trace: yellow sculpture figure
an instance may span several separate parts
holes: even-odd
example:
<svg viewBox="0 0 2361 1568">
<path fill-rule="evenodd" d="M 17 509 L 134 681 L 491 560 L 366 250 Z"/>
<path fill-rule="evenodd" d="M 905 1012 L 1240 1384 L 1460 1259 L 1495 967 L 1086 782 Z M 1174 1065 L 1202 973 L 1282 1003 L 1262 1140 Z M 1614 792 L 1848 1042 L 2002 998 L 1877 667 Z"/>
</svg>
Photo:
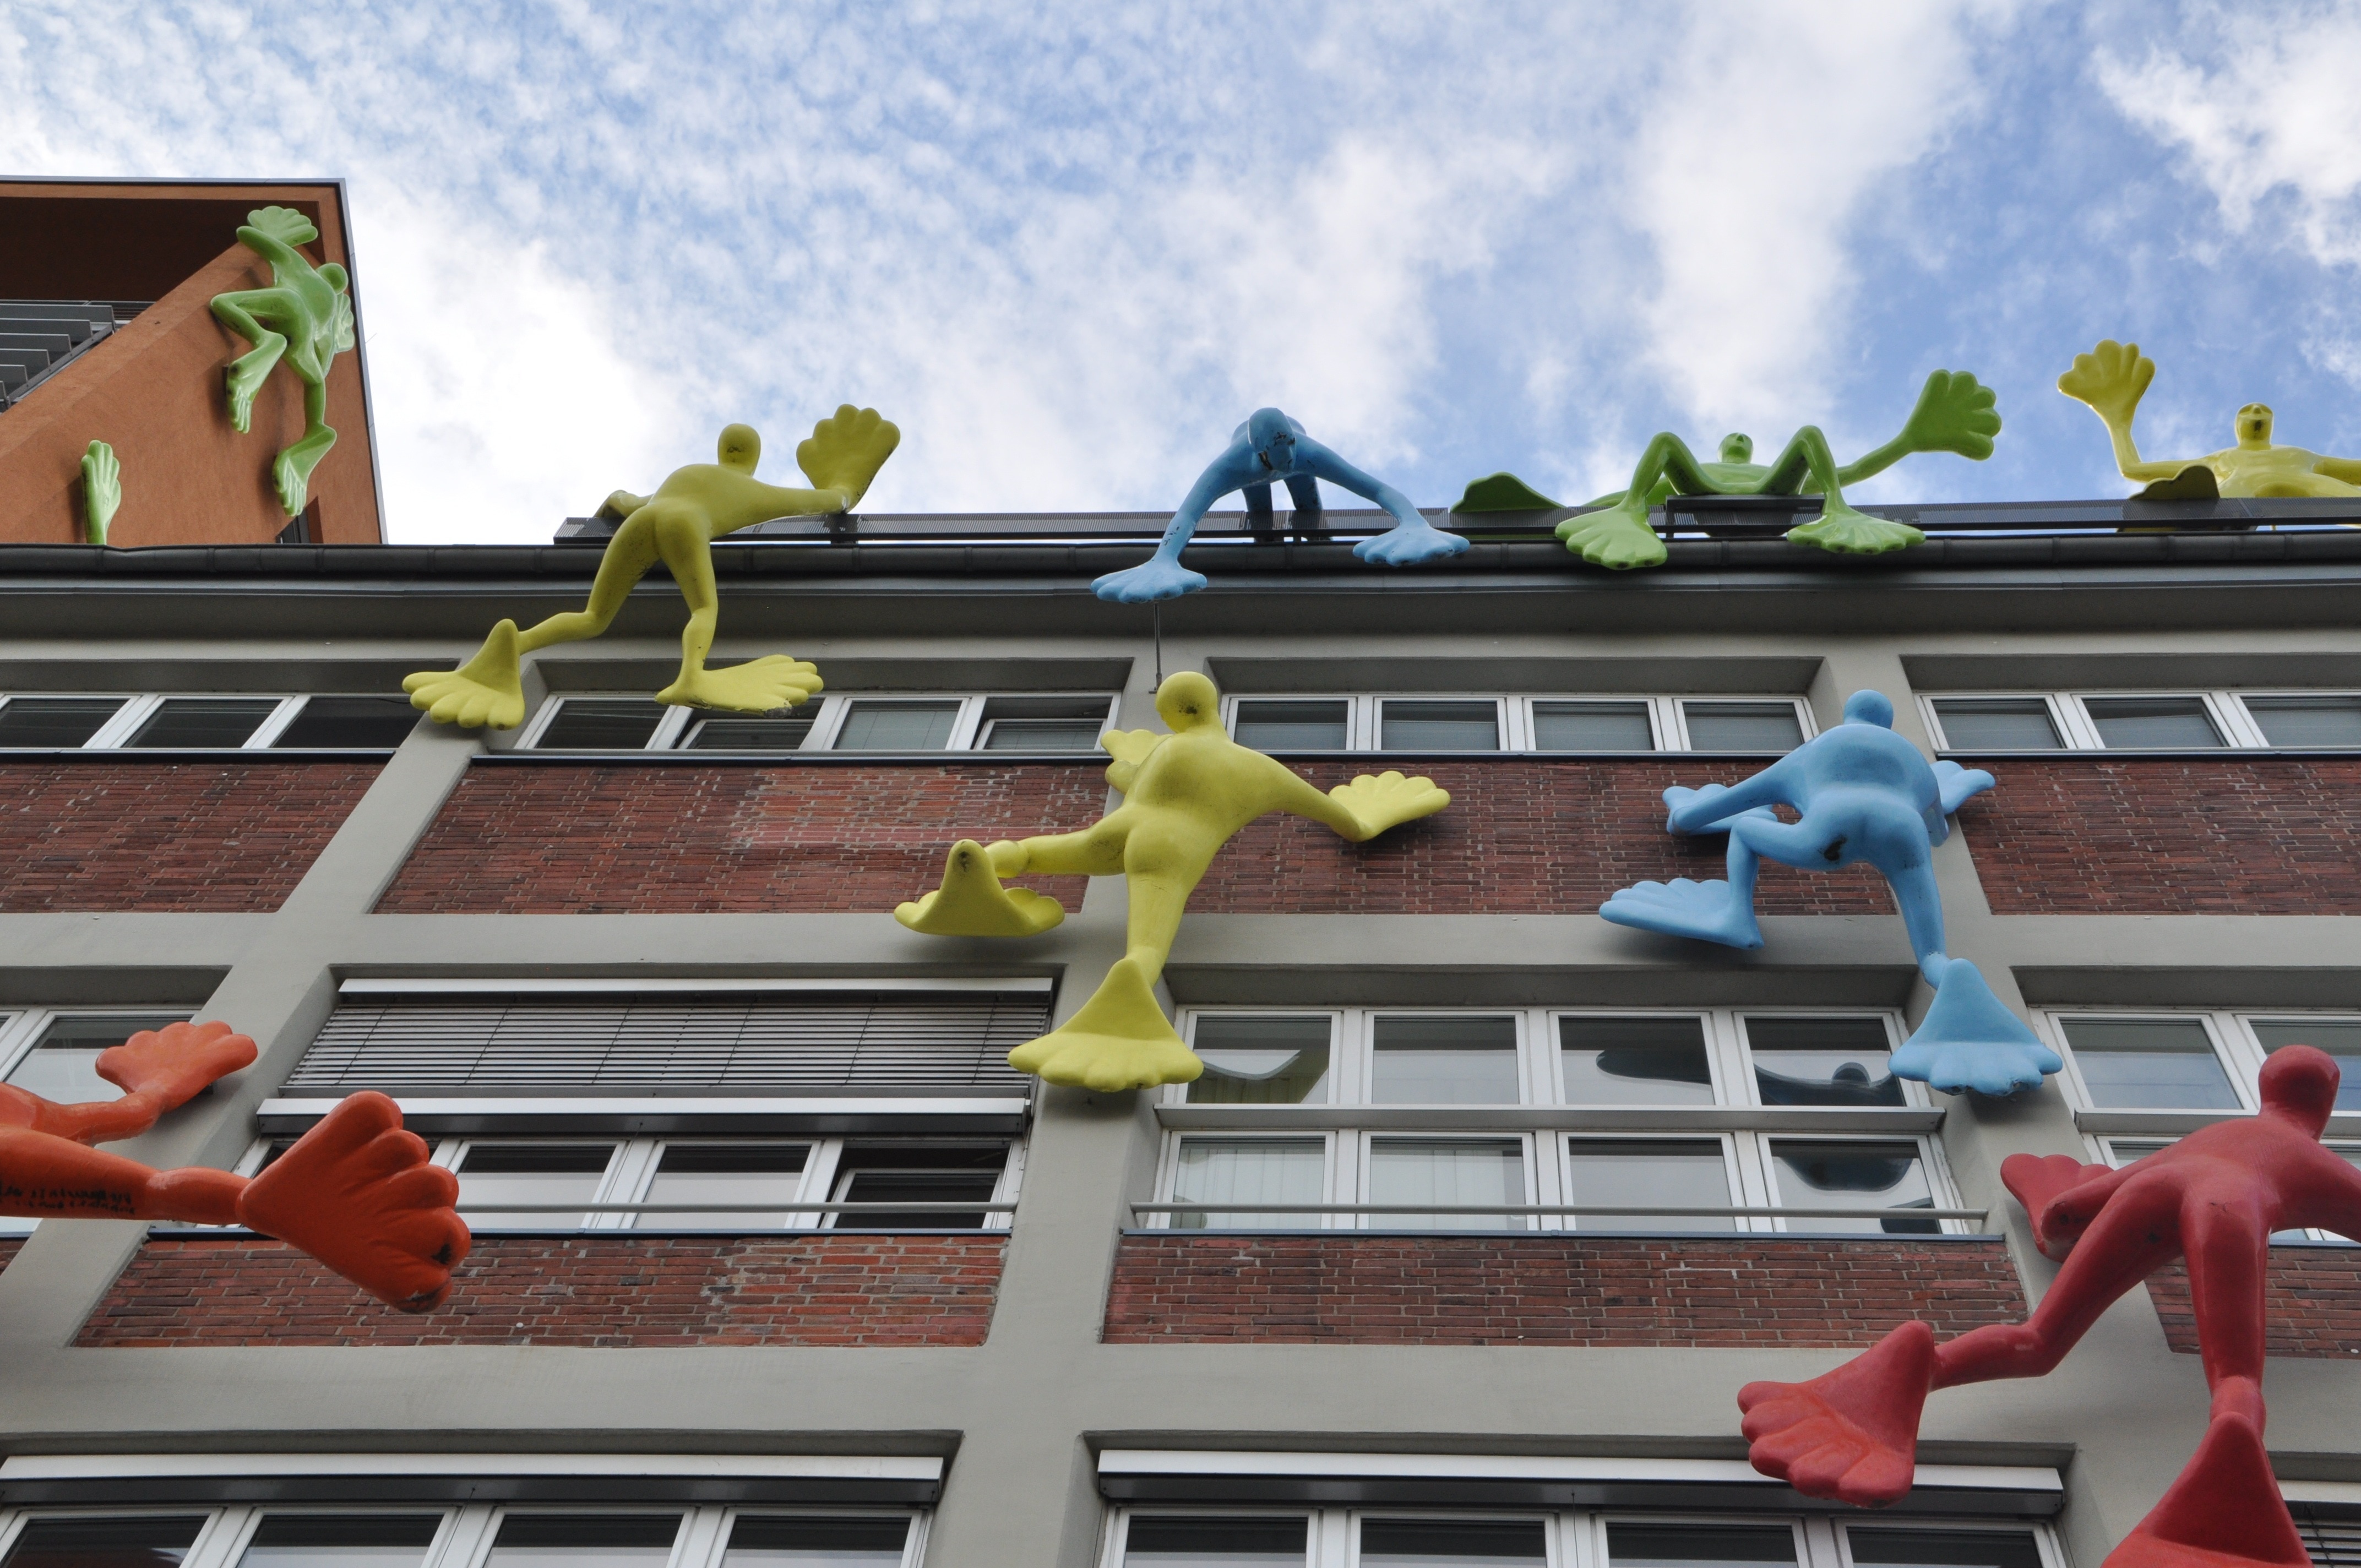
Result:
<svg viewBox="0 0 2361 1568">
<path fill-rule="evenodd" d="M 1052 1082 L 1110 1091 L 1195 1080 L 1204 1066 L 1173 1031 L 1153 994 L 1190 894 L 1226 840 L 1258 817 L 1283 811 L 1321 822 L 1351 842 L 1367 841 L 1396 825 L 1442 810 L 1451 798 L 1427 778 L 1366 774 L 1324 794 L 1280 763 L 1232 740 L 1219 718 L 1217 689 L 1202 674 L 1178 673 L 1157 691 L 1157 710 L 1174 733 L 1111 731 L 1100 744 L 1115 757 L 1106 777 L 1127 800 L 1091 829 L 983 846 L 966 839 L 950 850 L 940 890 L 896 908 L 896 919 L 916 931 L 936 935 L 1027 937 L 1047 930 L 1063 919 L 1062 907 L 1040 894 L 1001 886 L 1000 877 L 1022 873 L 1127 876 L 1129 906 L 1126 949 L 1090 1000 L 1065 1025 L 1009 1053 L 1010 1065 Z"/>
<path fill-rule="evenodd" d="M 2092 353 L 2078 355 L 2071 368 L 2058 378 L 2059 391 L 2092 407 L 2108 428 L 2119 470 L 2126 479 L 2149 482 L 2133 499 L 2187 500 L 2234 498 L 2326 498 L 2361 495 L 2361 460 L 2327 456 L 2302 448 L 2273 444 L 2274 411 L 2260 402 L 2242 406 L 2235 417 L 2236 445 L 2198 459 L 2151 462 L 2141 458 L 2131 433 L 2136 408 L 2157 372 L 2154 362 L 2138 352 L 2137 345 L 2102 340 Z"/>
<path fill-rule="evenodd" d="M 428 710 L 435 720 L 468 727 L 514 728 L 523 718 L 521 656 L 550 644 L 595 638 L 609 626 L 636 582 L 660 559 L 670 570 L 689 608 L 679 676 L 654 698 L 660 703 L 751 713 L 766 713 L 800 704 L 823 685 L 813 663 L 777 654 L 719 670 L 706 667 L 718 620 L 718 594 L 709 545 L 715 537 L 774 518 L 841 512 L 857 504 L 898 443 L 900 431 L 873 410 L 843 405 L 796 449 L 798 465 L 816 488 L 774 488 L 752 477 L 761 453 L 761 436 L 748 425 L 732 423 L 720 433 L 717 464 L 686 466 L 668 476 L 651 499 L 616 490 L 598 514 L 622 519 L 603 555 L 585 610 L 555 615 L 522 633 L 511 619 L 500 621 L 477 654 L 455 672 L 419 672 L 403 679 L 415 707 Z"/>
</svg>

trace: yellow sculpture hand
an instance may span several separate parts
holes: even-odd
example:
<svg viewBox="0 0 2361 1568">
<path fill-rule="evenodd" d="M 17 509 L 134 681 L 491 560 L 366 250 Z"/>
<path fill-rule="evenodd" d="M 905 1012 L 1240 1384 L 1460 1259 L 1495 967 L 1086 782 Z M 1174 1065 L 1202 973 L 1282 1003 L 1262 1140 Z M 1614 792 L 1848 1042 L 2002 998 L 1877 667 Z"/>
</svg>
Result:
<svg viewBox="0 0 2361 1568">
<path fill-rule="evenodd" d="M 2061 393 L 2090 405 L 2112 429 L 2129 427 L 2139 402 L 2157 372 L 2154 361 L 2139 354 L 2137 344 L 2120 344 L 2113 340 L 2102 340 L 2092 353 L 2076 356 L 2072 367 L 2059 377 L 2057 385 Z"/>
<path fill-rule="evenodd" d="M 593 516 L 621 521 L 649 503 L 648 499 L 631 492 L 619 489 L 609 496 L 597 510 Z"/>
<path fill-rule="evenodd" d="M 1102 737 L 1099 745 L 1115 758 L 1106 773 L 1110 784 L 1118 791 L 1127 794 L 1140 766 L 1158 745 L 1168 737 L 1162 733 L 1147 730 L 1127 731 L 1111 730 Z"/>
<path fill-rule="evenodd" d="M 1328 793 L 1363 826 L 1365 839 L 1376 837 L 1396 825 L 1441 811 L 1449 805 L 1451 796 L 1424 776 L 1407 777 L 1399 772 L 1389 771 L 1378 776 L 1360 775 L 1348 784 L 1336 786 Z"/>
<path fill-rule="evenodd" d="M 816 423 L 812 436 L 796 447 L 796 461 L 816 489 L 842 491 L 846 510 L 858 504 L 881 467 L 899 444 L 900 430 L 873 409 L 858 409 L 850 403 L 841 405 L 834 415 Z"/>
</svg>

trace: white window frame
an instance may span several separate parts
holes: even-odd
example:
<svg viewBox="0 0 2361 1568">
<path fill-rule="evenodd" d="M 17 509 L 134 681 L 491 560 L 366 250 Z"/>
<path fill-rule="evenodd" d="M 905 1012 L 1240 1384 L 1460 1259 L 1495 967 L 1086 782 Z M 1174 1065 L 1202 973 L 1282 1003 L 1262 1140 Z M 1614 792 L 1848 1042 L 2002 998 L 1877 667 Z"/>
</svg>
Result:
<svg viewBox="0 0 2361 1568">
<path fill-rule="evenodd" d="M 566 703 L 577 700 L 598 701 L 649 701 L 646 693 L 571 691 L 554 695 L 540 704 L 516 744 L 519 750 L 540 750 L 544 736 Z M 652 751 L 671 750 L 700 710 L 685 707 L 663 706 L 658 708 L 658 718 L 649 739 L 637 750 Z"/>
<path fill-rule="evenodd" d="M 2016 690 L 1949 690 L 1916 693 L 1921 714 L 1937 751 L 1971 754 L 1971 749 L 1953 746 L 1947 736 L 1937 705 L 1943 700 L 2044 700 L 2064 751 L 2109 751 L 2085 705 L 2086 699 L 2136 697 L 2199 699 L 2223 741 L 2220 751 L 2285 750 L 2334 756 L 2351 749 L 2333 747 L 2275 748 L 2245 704 L 2246 697 L 2361 697 L 2361 693 L 2341 688 L 2300 689 L 2167 687 L 2136 689 L 2094 687 L 2062 691 Z M 2135 756 L 2176 751 L 2174 748 L 2114 748 L 2121 754 Z"/>
<path fill-rule="evenodd" d="M 2192 1115 L 2218 1119 L 2255 1113 L 2260 1107 L 2255 1080 L 2265 1055 L 2252 1035 L 2239 1021 L 2241 1014 L 2225 1010 L 2155 1008 L 2144 1009 L 2055 1007 L 2032 1010 L 2034 1027 L 2065 1061 L 2066 1070 L 2060 1077 L 2075 1111 L 2115 1117 L 2155 1117 L 2180 1123 Z M 2235 1109 L 2195 1107 L 2122 1107 L 2100 1103 L 2083 1077 L 2067 1027 L 2077 1019 L 2108 1022 L 2182 1022 L 2192 1019 L 2199 1021 L 2239 1103 Z M 2300 1012 L 2257 1011 L 2247 1015 L 2273 1020 L 2301 1015 Z"/>
<path fill-rule="evenodd" d="M 287 696 L 270 693 L 206 692 L 139 693 L 17 691 L 0 694 L 0 710 L 16 697 L 34 698 L 68 697 L 90 700 L 113 700 L 120 704 L 115 713 L 77 749 L 88 751 L 122 751 L 136 733 L 168 700 L 207 701 L 243 701 L 271 700 L 276 706 L 235 750 L 268 751 L 314 696 L 367 696 L 381 694 L 339 692 Z M 374 751 L 379 748 L 353 748 L 357 751 Z"/>
<path fill-rule="evenodd" d="M 1692 751 L 1684 704 L 1694 703 L 1789 703 L 1794 707 L 1801 737 L 1806 742 L 1819 733 L 1808 700 L 1787 694 L 1697 694 L 1666 695 L 1571 692 L 1521 695 L 1473 692 L 1400 692 L 1345 693 L 1331 692 L 1230 694 L 1222 697 L 1221 717 L 1225 729 L 1235 735 L 1239 703 L 1257 701 L 1341 701 L 1346 703 L 1346 751 L 1382 751 L 1382 705 L 1389 701 L 1488 701 L 1496 705 L 1499 751 L 1562 758 L 1629 753 L 1542 751 L 1536 745 L 1535 703 L 1565 701 L 1642 702 L 1647 705 L 1653 752 Z"/>
<path fill-rule="evenodd" d="M 832 751 L 853 703 L 957 703 L 958 710 L 945 745 L 928 755 L 982 751 L 993 720 L 985 717 L 988 705 L 997 699 L 1035 697 L 1100 706 L 1098 734 L 1102 738 L 1113 725 L 1118 695 L 1110 693 L 1016 692 L 994 691 L 981 693 L 858 692 L 816 696 L 796 708 L 811 714 L 811 727 L 795 750 L 800 751 Z M 518 740 L 519 749 L 536 750 L 564 703 L 570 700 L 645 700 L 645 694 L 619 692 L 569 692 L 554 695 L 541 705 Z M 668 751 L 680 750 L 694 721 L 708 716 L 704 709 L 667 706 L 642 751 Z"/>
</svg>

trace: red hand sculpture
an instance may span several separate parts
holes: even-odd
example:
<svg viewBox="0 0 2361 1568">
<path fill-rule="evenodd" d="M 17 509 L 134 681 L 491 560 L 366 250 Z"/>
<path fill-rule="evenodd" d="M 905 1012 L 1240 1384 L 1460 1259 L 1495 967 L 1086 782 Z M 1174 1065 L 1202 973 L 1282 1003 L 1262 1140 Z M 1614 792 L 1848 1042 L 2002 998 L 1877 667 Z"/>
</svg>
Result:
<svg viewBox="0 0 2361 1568">
<path fill-rule="evenodd" d="M 2334 1059 L 2307 1046 L 2274 1051 L 2261 1071 L 2262 1113 L 2211 1125 L 2122 1170 L 2021 1155 L 2004 1162 L 2002 1178 L 2033 1217 L 2037 1245 L 2066 1264 L 2027 1322 L 1982 1328 L 1937 1347 L 1926 1325 L 1908 1322 L 1846 1365 L 1806 1384 L 1752 1383 L 1738 1396 L 1755 1467 L 1807 1493 L 1871 1507 L 1897 1501 L 1910 1487 L 1920 1408 L 1929 1390 L 1997 1378 L 2043 1376 L 2053 1368 L 2114 1300 L 2174 1258 L 2186 1256 L 2213 1410 L 2207 1439 L 2163 1502 L 2107 1560 L 2108 1568 L 2224 1568 L 2256 1563 L 2301 1565 L 2309 1563 L 2275 1486 L 2263 1449 L 2264 1285 L 2272 1232 L 2311 1226 L 2361 1239 L 2361 1171 L 2317 1142 L 2335 1102 L 2339 1074 Z"/>
<path fill-rule="evenodd" d="M 223 1024 L 181 1024 L 138 1035 L 100 1055 L 95 1070 L 127 1091 L 117 1101 L 59 1105 L 15 1086 L 0 1084 L 0 1213 L 23 1216 L 137 1218 L 208 1224 L 245 1224 L 293 1244 L 390 1304 L 406 1310 L 427 1310 L 448 1295 L 450 1269 L 468 1250 L 469 1234 L 456 1213 L 456 1179 L 431 1164 L 423 1140 L 401 1130 L 399 1108 L 382 1094 L 360 1093 L 344 1102 L 258 1178 L 250 1179 L 205 1167 L 159 1171 L 88 1146 L 137 1135 L 217 1080 L 253 1062 L 256 1044 Z"/>
</svg>

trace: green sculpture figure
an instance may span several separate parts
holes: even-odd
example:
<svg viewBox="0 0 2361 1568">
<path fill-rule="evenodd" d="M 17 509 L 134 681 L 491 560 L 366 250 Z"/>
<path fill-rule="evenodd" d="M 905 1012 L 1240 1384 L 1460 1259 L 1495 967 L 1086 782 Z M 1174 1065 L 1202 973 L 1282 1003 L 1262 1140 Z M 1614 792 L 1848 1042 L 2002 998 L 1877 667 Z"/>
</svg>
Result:
<svg viewBox="0 0 2361 1568">
<path fill-rule="evenodd" d="M 2102 340 L 2092 353 L 2080 355 L 2056 383 L 2060 392 L 2092 408 L 2107 427 L 2120 472 L 2126 479 L 2149 482 L 2133 499 L 2149 500 L 2201 500 L 2223 498 L 2326 498 L 2361 495 L 2361 459 L 2340 458 L 2273 444 L 2274 411 L 2260 402 L 2242 406 L 2235 419 L 2235 445 L 2200 458 L 2176 461 L 2143 461 L 2132 434 L 2137 406 L 2156 374 L 2155 362 L 2139 353 L 2137 345 Z"/>
<path fill-rule="evenodd" d="M 236 237 L 272 266 L 273 284 L 267 289 L 224 293 L 210 302 L 214 317 L 256 345 L 226 369 L 226 386 L 231 421 L 237 433 L 250 433 L 253 400 L 273 368 L 284 358 L 305 386 L 305 434 L 277 455 L 272 472 L 283 511 L 291 518 L 304 510 L 310 476 L 336 441 L 336 433 L 325 423 L 326 380 L 335 355 L 355 347 L 354 319 L 346 269 L 332 261 L 315 268 L 295 247 L 317 239 L 318 229 L 297 211 L 272 205 L 251 212 Z"/>
<path fill-rule="evenodd" d="M 1968 373 L 1938 369 L 1930 374 L 1909 417 L 1896 437 L 1849 465 L 1839 466 L 1820 429 L 1808 425 L 1796 432 L 1773 465 L 1754 464 L 1752 438 L 1739 433 L 1723 437 L 1716 462 L 1701 463 L 1679 436 L 1664 432 L 1649 442 L 1627 489 L 1597 499 L 1589 510 L 1560 521 L 1555 532 L 1567 546 L 1592 564 L 1620 569 L 1658 565 L 1666 559 L 1666 549 L 1648 522 L 1650 509 L 1671 496 L 1819 495 L 1826 498 L 1820 516 L 1786 532 L 1789 542 L 1847 554 L 1879 554 L 1916 544 L 1925 536 L 1916 528 L 1863 514 L 1844 502 L 1840 486 L 1861 482 L 1914 454 L 1947 450 L 1980 462 L 1990 455 L 2002 424 L 1994 393 Z M 1526 510 L 1549 502 L 1510 474 L 1497 474 L 1473 483 L 1455 511 Z"/>
<path fill-rule="evenodd" d="M 513 728 L 523 719 L 521 656 L 555 643 L 596 638 L 609 626 L 637 581 L 661 559 L 670 571 L 689 608 L 679 675 L 654 697 L 659 703 L 759 714 L 798 705 L 823 685 L 813 663 L 777 654 L 717 671 L 705 665 L 718 626 L 718 592 L 709 546 L 715 537 L 779 517 L 840 513 L 857 504 L 899 442 L 899 429 L 872 410 L 844 404 L 796 448 L 796 460 L 815 489 L 778 488 L 754 480 L 762 438 L 750 426 L 733 422 L 719 433 L 717 463 L 686 466 L 668 476 L 650 499 L 618 489 L 601 506 L 598 515 L 622 520 L 603 554 L 585 610 L 555 615 L 522 632 L 511 619 L 500 620 L 478 653 L 456 672 L 422 671 L 404 677 L 403 687 L 435 720 L 467 727 Z"/>
<path fill-rule="evenodd" d="M 89 444 L 81 461 L 85 542 L 98 546 L 107 543 L 107 529 L 121 502 L 120 466 L 109 444 L 95 439 Z"/>
<path fill-rule="evenodd" d="M 1157 711 L 1174 732 L 1112 731 L 1100 742 L 1115 758 L 1106 776 L 1126 803 L 1083 831 L 984 845 L 963 839 L 950 851 L 941 889 L 895 911 L 902 925 L 929 935 L 988 937 L 1038 935 L 1062 921 L 1063 908 L 1040 894 L 1002 887 L 1000 877 L 1017 874 L 1126 876 L 1128 897 L 1126 949 L 1083 1007 L 1061 1027 L 1010 1052 L 1010 1065 L 1049 1081 L 1108 1091 L 1195 1080 L 1204 1067 L 1171 1027 L 1153 995 L 1191 894 L 1227 839 L 1261 816 L 1281 811 L 1316 820 L 1351 842 L 1367 841 L 1397 825 L 1443 810 L 1451 797 L 1430 780 L 1389 772 L 1322 792 L 1275 760 L 1236 743 L 1222 725 L 1215 685 L 1202 674 L 1184 671 L 1166 679 L 1157 692 Z"/>
</svg>

